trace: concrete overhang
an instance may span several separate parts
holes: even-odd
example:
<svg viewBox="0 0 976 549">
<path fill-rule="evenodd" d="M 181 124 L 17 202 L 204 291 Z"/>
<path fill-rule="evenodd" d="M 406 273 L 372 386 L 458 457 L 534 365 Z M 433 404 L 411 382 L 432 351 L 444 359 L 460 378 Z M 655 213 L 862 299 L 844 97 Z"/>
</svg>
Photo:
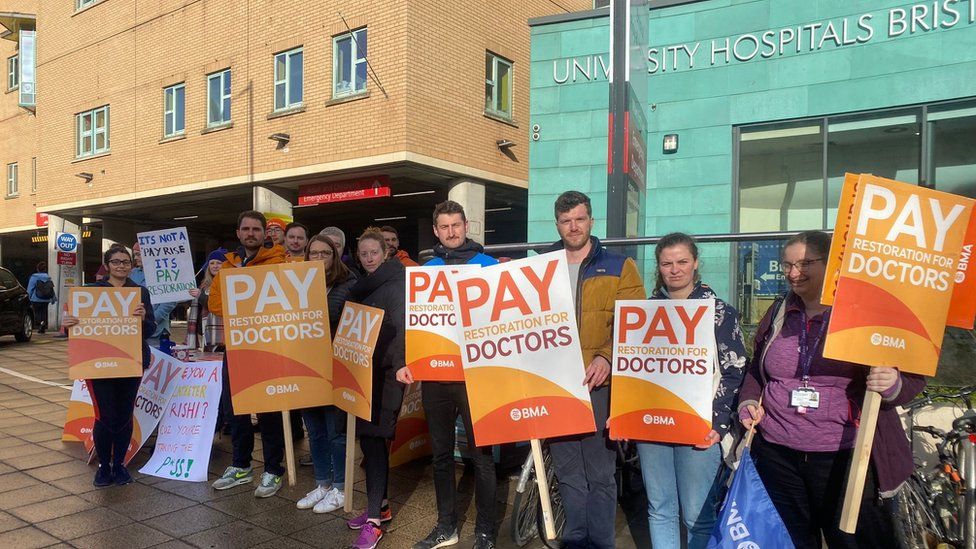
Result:
<svg viewBox="0 0 976 549">
<path fill-rule="evenodd" d="M 33 14 L 29 14 L 17 12 L 0 12 L 0 25 L 6 29 L 0 33 L 0 37 L 9 40 L 19 43 L 20 29 L 33 30 L 36 26 L 36 16 Z"/>
</svg>

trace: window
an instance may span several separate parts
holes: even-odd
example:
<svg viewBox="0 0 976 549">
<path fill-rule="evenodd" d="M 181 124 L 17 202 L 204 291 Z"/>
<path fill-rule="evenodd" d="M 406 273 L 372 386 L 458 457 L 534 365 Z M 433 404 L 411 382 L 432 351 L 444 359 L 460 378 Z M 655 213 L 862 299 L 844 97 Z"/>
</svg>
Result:
<svg viewBox="0 0 976 549">
<path fill-rule="evenodd" d="M 77 145 L 76 156 L 80 158 L 106 152 L 110 150 L 109 135 L 109 107 L 108 105 L 91 110 L 76 114 L 76 125 Z"/>
<path fill-rule="evenodd" d="M 972 146 L 976 141 L 976 101 L 928 108 L 927 117 L 927 127 L 929 136 L 931 136 L 932 150 L 925 164 L 928 184 L 939 190 L 976 199 L 976 149 Z"/>
<path fill-rule="evenodd" d="M 512 76 L 513 66 L 511 62 L 487 51 L 486 56 L 485 99 L 485 112 L 507 118 L 512 118 Z"/>
<path fill-rule="evenodd" d="M 274 110 L 277 111 L 301 106 L 303 99 L 303 51 L 301 47 L 290 51 L 280 53 L 275 56 L 274 77 Z"/>
<path fill-rule="evenodd" d="M 363 28 L 334 38 L 333 59 L 333 97 L 340 97 L 365 92 L 367 81 L 367 30 Z"/>
<path fill-rule="evenodd" d="M 95 3 L 100 0 L 76 0 L 76 11 L 84 8 Z"/>
<path fill-rule="evenodd" d="M 7 58 L 7 73 L 8 77 L 7 82 L 7 90 L 10 91 L 18 88 L 19 84 L 19 60 L 17 55 Z"/>
<path fill-rule="evenodd" d="M 217 126 L 231 122 L 231 73 L 230 68 L 222 71 L 208 75 L 207 80 L 207 90 L 208 95 L 207 106 L 207 121 L 208 127 Z"/>
<path fill-rule="evenodd" d="M 16 196 L 19 194 L 18 183 L 18 163 L 12 163 L 7 165 L 7 196 Z"/>
<path fill-rule="evenodd" d="M 185 84 L 181 83 L 164 89 L 164 137 L 171 137 L 183 134 L 185 129 Z"/>
</svg>

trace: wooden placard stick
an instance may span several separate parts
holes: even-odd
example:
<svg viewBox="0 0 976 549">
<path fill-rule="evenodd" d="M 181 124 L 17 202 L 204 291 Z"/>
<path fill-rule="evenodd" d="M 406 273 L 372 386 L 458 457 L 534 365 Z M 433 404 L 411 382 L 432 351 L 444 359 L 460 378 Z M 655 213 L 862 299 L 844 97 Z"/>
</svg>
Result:
<svg viewBox="0 0 976 549">
<path fill-rule="evenodd" d="M 839 526 L 840 530 L 852 534 L 856 531 L 860 508 L 866 477 L 870 467 L 870 457 L 882 398 L 880 393 L 868 390 L 865 395 L 852 458 L 847 477 L 847 482 Z"/>
</svg>

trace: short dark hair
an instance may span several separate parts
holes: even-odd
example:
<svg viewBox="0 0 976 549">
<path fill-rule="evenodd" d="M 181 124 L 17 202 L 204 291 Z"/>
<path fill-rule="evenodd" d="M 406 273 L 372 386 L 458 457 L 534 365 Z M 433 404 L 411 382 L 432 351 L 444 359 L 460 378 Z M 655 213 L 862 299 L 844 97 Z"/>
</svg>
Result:
<svg viewBox="0 0 976 549">
<path fill-rule="evenodd" d="M 248 210 L 240 213 L 238 217 L 237 227 L 240 228 L 242 221 L 246 218 L 254 219 L 260 222 L 263 229 L 267 224 L 267 220 L 263 213 L 255 210 Z"/>
<path fill-rule="evenodd" d="M 132 258 L 132 253 L 124 246 L 120 244 L 113 244 L 103 255 L 103 264 L 107 265 L 110 261 L 111 257 L 117 253 L 123 253 L 127 255 L 131 262 Z"/>
<path fill-rule="evenodd" d="M 569 211 L 582 204 L 586 206 L 588 216 L 592 217 L 592 209 L 591 202 L 588 196 L 578 191 L 572 190 L 562 193 L 556 200 L 554 206 L 554 212 L 556 219 L 561 214 Z"/>
<path fill-rule="evenodd" d="M 301 228 L 305 233 L 307 239 L 309 235 L 308 227 L 301 223 L 293 221 L 293 222 L 287 224 L 284 231 L 284 234 L 287 235 L 290 230 L 294 228 Z"/>
<path fill-rule="evenodd" d="M 465 212 L 462 206 L 457 202 L 450 200 L 446 200 L 436 205 L 433 211 L 432 220 L 434 226 L 437 226 L 437 219 L 439 215 L 447 215 L 460 214 L 463 221 L 467 222 Z"/>
<path fill-rule="evenodd" d="M 48 268 L 47 262 L 46 261 L 42 261 L 37 264 L 36 268 L 37 272 L 47 272 Z"/>
<path fill-rule="evenodd" d="M 398 231 L 393 227 L 389 225 L 385 225 L 379 228 L 380 233 L 381 232 L 390 232 L 398 236 Z"/>
<path fill-rule="evenodd" d="M 699 253 L 697 245 L 693 237 L 687 234 L 679 232 L 673 232 L 662 237 L 657 244 L 655 250 L 655 259 L 659 264 L 661 253 L 666 249 L 674 246 L 683 245 L 688 248 L 694 260 L 699 260 Z M 665 286 L 663 278 L 659 269 L 657 269 L 656 283 L 655 288 L 657 291 Z M 700 277 L 696 270 L 694 278 L 695 282 L 699 281 Z"/>
<path fill-rule="evenodd" d="M 831 243 L 831 235 L 823 231 L 811 230 L 802 232 L 788 239 L 782 249 L 783 251 L 790 246 L 796 244 L 804 244 L 820 255 L 825 256 L 829 254 Z"/>
</svg>

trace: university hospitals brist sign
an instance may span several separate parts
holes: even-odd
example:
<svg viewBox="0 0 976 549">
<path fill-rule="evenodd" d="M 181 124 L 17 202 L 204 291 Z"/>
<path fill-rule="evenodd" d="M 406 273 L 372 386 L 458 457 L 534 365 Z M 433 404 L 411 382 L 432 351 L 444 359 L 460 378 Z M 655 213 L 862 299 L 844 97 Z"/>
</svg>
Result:
<svg viewBox="0 0 976 549">
<path fill-rule="evenodd" d="M 976 0 L 941 0 L 890 9 L 881 13 L 868 13 L 757 32 L 697 42 L 650 47 L 647 52 L 648 73 L 652 75 L 665 72 L 724 65 L 812 52 L 827 49 L 863 45 L 883 35 L 889 38 L 950 29 L 960 25 L 970 25 L 976 22 Z M 553 80 L 557 85 L 580 81 L 607 80 L 611 69 L 608 56 L 603 54 L 553 60 Z"/>
</svg>

